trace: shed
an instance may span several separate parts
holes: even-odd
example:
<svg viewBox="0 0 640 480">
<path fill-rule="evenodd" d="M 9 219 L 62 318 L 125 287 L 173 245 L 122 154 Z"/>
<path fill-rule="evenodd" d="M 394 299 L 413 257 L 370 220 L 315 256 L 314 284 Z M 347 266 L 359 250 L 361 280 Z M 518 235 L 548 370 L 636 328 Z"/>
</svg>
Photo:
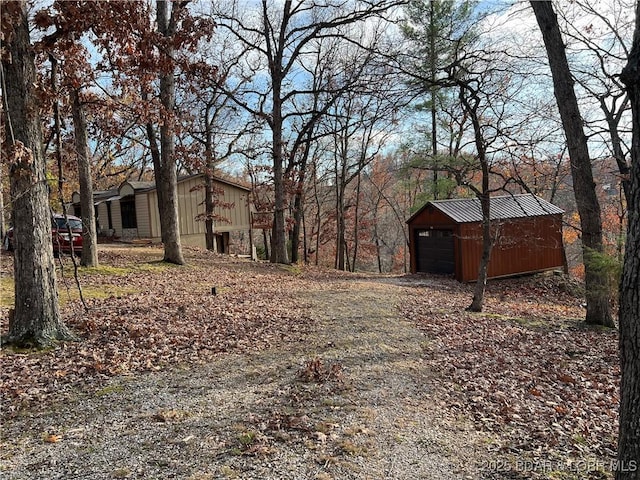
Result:
<svg viewBox="0 0 640 480">
<path fill-rule="evenodd" d="M 562 237 L 562 222 L 563 210 L 539 197 L 529 194 L 490 197 L 490 214 L 495 240 L 488 268 L 488 278 L 502 277 L 567 267 Z M 407 221 L 409 231 L 410 263 L 412 273 L 428 273 L 451 274 L 460 282 L 476 281 L 482 250 L 482 216 L 480 202 L 477 198 L 432 201 L 428 202 Z"/>
</svg>

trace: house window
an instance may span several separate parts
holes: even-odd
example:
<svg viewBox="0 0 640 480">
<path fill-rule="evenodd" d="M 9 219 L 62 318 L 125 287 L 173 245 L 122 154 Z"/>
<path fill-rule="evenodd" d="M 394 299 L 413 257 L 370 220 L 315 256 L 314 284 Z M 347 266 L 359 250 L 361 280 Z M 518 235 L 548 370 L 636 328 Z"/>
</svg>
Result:
<svg viewBox="0 0 640 480">
<path fill-rule="evenodd" d="M 125 198 L 121 199 L 120 203 L 122 219 L 122 229 L 130 229 L 137 228 L 137 224 L 135 204 L 135 198 L 132 196 Z"/>
</svg>

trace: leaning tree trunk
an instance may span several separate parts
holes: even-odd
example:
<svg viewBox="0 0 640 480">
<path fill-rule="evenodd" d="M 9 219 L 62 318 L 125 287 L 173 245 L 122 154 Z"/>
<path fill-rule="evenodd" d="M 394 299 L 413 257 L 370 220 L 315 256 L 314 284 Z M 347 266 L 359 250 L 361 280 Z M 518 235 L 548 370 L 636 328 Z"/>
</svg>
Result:
<svg viewBox="0 0 640 480">
<path fill-rule="evenodd" d="M 75 145 L 77 154 L 80 194 L 81 214 L 83 226 L 83 244 L 81 260 L 81 265 L 87 267 L 94 267 L 98 266 L 97 244 L 97 232 L 93 199 L 93 191 L 90 162 L 89 162 L 87 134 L 87 123 L 83 108 L 80 99 L 79 89 L 73 89 L 71 93 L 71 99 L 74 128 Z"/>
<path fill-rule="evenodd" d="M 45 347 L 57 340 L 73 339 L 72 335 L 62 321 L 59 313 L 55 272 L 51 239 L 51 227 L 48 200 L 48 187 L 45 172 L 46 165 L 42 147 L 42 133 L 39 115 L 41 104 L 35 88 L 38 82 L 34 62 L 34 54 L 30 42 L 26 1 L 4 3 L 2 10 L 2 25 L 13 25 L 13 29 L 5 46 L 11 58 L 4 57 L 2 61 L 5 82 L 3 88 L 6 108 L 4 112 L 6 149 L 10 170 L 10 189 L 13 211 L 15 247 L 14 258 L 15 306 L 13 317 L 9 319 L 9 331 L 5 342 L 14 344 Z"/>
<path fill-rule="evenodd" d="M 625 84 L 631 101 L 633 130 L 631 155 L 632 163 L 628 197 L 628 220 L 626 249 L 620 291 L 619 326 L 619 340 L 621 371 L 618 453 L 618 467 L 615 480 L 640 480 L 640 2 L 636 2 L 636 23 L 632 49 L 626 66 L 621 75 L 621 79 Z"/>
<path fill-rule="evenodd" d="M 161 164 L 155 173 L 156 186 L 159 197 L 163 201 L 158 204 L 164 251 L 164 261 L 181 265 L 185 263 L 182 252 L 179 225 L 179 216 L 177 182 L 177 165 L 175 157 L 174 131 L 175 125 L 175 73 L 171 70 L 160 74 L 160 99 L 164 109 L 163 120 L 160 127 L 160 150 Z M 176 27 L 176 21 L 175 9 L 180 7 L 173 3 L 171 18 L 169 18 L 167 0 L 157 0 L 157 12 L 158 30 L 166 38 L 170 38 L 174 35 Z M 166 42 L 162 48 L 166 61 L 172 62 L 173 50 L 170 42 Z"/>
<path fill-rule="evenodd" d="M 595 255 L 603 254 L 601 212 L 596 193 L 587 141 L 583 128 L 583 121 L 579 109 L 562 37 L 551 1 L 530 1 L 535 13 L 544 41 L 552 74 L 555 94 L 568 146 L 574 190 L 581 226 L 585 272 L 585 285 L 587 309 L 585 323 L 614 327 L 614 324 L 610 309 L 610 289 L 606 273 L 598 270 L 591 259 Z"/>
<path fill-rule="evenodd" d="M 482 132 L 482 127 L 478 110 L 480 106 L 480 99 L 477 91 L 468 83 L 461 81 L 459 94 L 461 103 L 466 114 L 468 114 L 472 122 L 474 133 L 474 141 L 477 152 L 477 158 L 480 164 L 482 173 L 481 182 L 481 190 L 471 187 L 479 201 L 482 215 L 482 253 L 478 269 L 478 277 L 476 281 L 472 302 L 467 310 L 480 313 L 483 309 L 484 297 L 488 275 L 489 262 L 493 245 L 493 238 L 491 230 L 489 177 L 490 171 L 486 142 Z"/>
</svg>

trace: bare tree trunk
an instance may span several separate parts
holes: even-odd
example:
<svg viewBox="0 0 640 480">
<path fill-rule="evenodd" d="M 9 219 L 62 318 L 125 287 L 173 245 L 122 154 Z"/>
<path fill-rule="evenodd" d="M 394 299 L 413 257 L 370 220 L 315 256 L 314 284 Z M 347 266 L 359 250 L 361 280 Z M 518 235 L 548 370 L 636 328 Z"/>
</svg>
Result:
<svg viewBox="0 0 640 480">
<path fill-rule="evenodd" d="M 314 220 L 315 231 L 316 235 L 315 244 L 315 265 L 318 266 L 319 264 L 320 234 L 322 225 L 321 210 L 322 204 L 320 200 L 318 188 L 317 163 L 314 167 L 314 180 L 313 184 L 315 205 L 316 209 Z"/>
<path fill-rule="evenodd" d="M 482 311 L 488 273 L 488 269 L 493 242 L 491 231 L 489 176 L 489 163 L 488 163 L 486 142 L 483 136 L 478 111 L 480 100 L 477 92 L 468 84 L 464 84 L 460 91 L 460 99 L 465 111 L 470 116 L 474 131 L 474 140 L 477 152 L 477 157 L 481 167 L 482 177 L 481 190 L 471 187 L 479 200 L 482 214 L 482 254 L 478 270 L 478 277 L 476 283 L 472 302 L 467 310 L 477 312 Z"/>
<path fill-rule="evenodd" d="M 374 236 L 375 240 L 376 254 L 378 270 L 379 273 L 383 273 L 382 265 L 381 252 L 381 247 L 379 237 L 377 231 L 377 224 L 375 224 L 374 227 Z"/>
<path fill-rule="evenodd" d="M 308 244 L 307 230 L 304 210 L 303 208 L 301 222 L 302 226 L 303 248 L 303 262 L 305 265 L 309 264 L 309 260 L 308 255 L 309 251 Z"/>
<path fill-rule="evenodd" d="M 274 85 L 274 122 L 272 136 L 273 148 L 274 201 L 274 218 L 272 227 L 271 250 L 271 263 L 278 263 L 285 264 L 289 263 L 286 245 L 285 224 L 285 199 L 283 165 L 284 159 L 283 144 L 281 110 L 281 103 L 279 98 L 280 92 L 278 87 L 276 96 Z"/>
<path fill-rule="evenodd" d="M 337 186 L 338 190 L 336 209 L 336 224 L 337 228 L 336 241 L 336 257 L 335 268 L 339 270 L 345 270 L 345 262 L 346 248 L 345 231 L 346 227 L 345 222 L 344 190 L 345 186 L 338 182 Z"/>
<path fill-rule="evenodd" d="M 633 129 L 631 156 L 631 171 L 628 195 L 628 219 L 626 247 L 620 291 L 619 326 L 619 342 L 621 369 L 620 402 L 618 449 L 618 468 L 616 472 L 616 480 L 640 480 L 640 314 L 640 2 L 636 2 L 636 23 L 632 48 L 627 64 L 623 70 L 620 78 L 625 84 L 631 101 Z"/>
<path fill-rule="evenodd" d="M 437 100 L 438 88 L 436 83 L 437 69 L 437 60 L 439 52 L 436 52 L 435 38 L 436 34 L 434 4 L 433 0 L 429 4 L 429 25 L 428 34 L 430 43 L 429 56 L 430 80 L 432 84 L 429 90 L 431 103 L 430 107 L 431 119 L 431 135 L 433 163 L 433 196 L 434 200 L 438 200 L 439 191 L 438 187 L 437 132 Z"/>
<path fill-rule="evenodd" d="M 359 244 L 359 233 L 360 235 L 359 226 L 360 228 L 359 221 L 360 193 L 361 185 L 361 173 L 358 173 L 356 181 L 356 196 L 354 208 L 354 228 L 353 253 L 350 271 L 355 272 L 357 256 Z"/>
<path fill-rule="evenodd" d="M 267 234 L 267 230 L 263 229 L 262 230 L 263 238 L 263 242 L 265 253 L 265 258 L 268 259 L 270 258 L 269 251 L 270 240 L 269 239 Z"/>
<path fill-rule="evenodd" d="M 594 254 L 603 254 L 601 212 L 595 189 L 587 140 L 582 127 L 583 123 L 574 89 L 572 76 L 569 68 L 564 45 L 554 10 L 550 1 L 530 1 L 545 43 L 554 85 L 554 91 L 567 141 L 570 158 L 574 192 L 580 219 L 585 270 L 585 282 L 587 309 L 585 323 L 614 327 L 614 323 L 610 310 L 610 288 L 605 273 L 597 271 L 590 258 Z"/>
<path fill-rule="evenodd" d="M 37 81 L 33 50 L 30 41 L 26 1 L 4 3 L 2 10 L 2 25 L 13 25 L 13 31 L 5 46 L 10 54 L 10 61 L 5 54 L 2 61 L 4 76 L 3 88 L 5 132 L 9 165 L 15 239 L 14 265 L 15 295 L 15 309 L 9 323 L 9 333 L 3 342 L 41 347 L 47 346 L 57 340 L 65 340 L 75 338 L 61 320 L 58 307 L 56 279 L 51 242 L 51 225 L 48 201 L 48 188 L 45 173 L 46 164 L 42 148 L 42 134 L 39 114 L 41 105 L 35 89 Z"/>
<path fill-rule="evenodd" d="M 490 257 L 493 245 L 493 238 L 491 232 L 490 207 L 490 198 L 488 193 L 484 193 L 479 196 L 482 212 L 482 254 L 479 266 L 478 277 L 475 286 L 473 299 L 471 304 L 468 308 L 469 311 L 477 312 L 481 312 L 483 308 L 484 295 L 486 287 Z"/>
<path fill-rule="evenodd" d="M 300 258 L 299 252 L 300 246 L 300 238 L 304 205 L 302 200 L 303 196 L 303 191 L 299 191 L 295 193 L 294 202 L 294 210 L 293 221 L 294 219 L 292 230 L 290 235 L 291 251 L 291 263 L 297 263 Z M 302 190 L 302 185 L 299 189 Z M 303 181 L 299 183 L 303 183 Z"/>
<path fill-rule="evenodd" d="M 216 247 L 215 236 L 214 210 L 215 206 L 214 181 L 214 172 L 215 166 L 213 146 L 213 128 L 212 123 L 209 119 L 209 106 L 207 106 L 205 120 L 205 127 L 204 138 L 206 163 L 205 168 L 205 244 L 208 251 L 215 251 Z"/>
<path fill-rule="evenodd" d="M 87 132 L 87 124 L 80 98 L 80 94 L 79 89 L 73 89 L 71 93 L 71 99 L 74 128 L 74 137 L 78 166 L 78 173 L 79 179 L 81 212 L 83 227 L 83 246 L 81 260 L 81 265 L 88 267 L 94 267 L 98 266 L 97 244 L 97 232 L 93 199 L 93 191 L 90 162 L 89 163 Z"/>
<path fill-rule="evenodd" d="M 310 129 L 308 134 L 303 153 L 298 166 L 298 186 L 296 190 L 294 201 L 294 219 L 292 231 L 290 236 L 291 242 L 291 262 L 296 264 L 299 260 L 299 253 L 301 226 L 303 220 L 304 200 L 305 185 L 307 164 L 310 150 L 312 133 L 314 129 Z M 305 246 L 304 259 L 306 264 L 306 248 Z M 306 246 L 306 237 L 303 242 Z"/>
<path fill-rule="evenodd" d="M 214 186 L 213 177 L 213 169 L 208 166 L 205 175 L 205 227 L 205 241 L 207 250 L 211 251 L 215 251 L 215 228 L 213 216 L 214 212 L 214 194 L 213 190 Z"/>
<path fill-rule="evenodd" d="M 4 190 L 3 179 L 4 173 L 4 169 L 0 167 L 0 241 L 3 241 L 6 233 L 6 220 L 4 208 L 4 196 L 3 194 Z"/>
<path fill-rule="evenodd" d="M 160 99 L 164 109 L 163 120 L 160 127 L 160 152 L 161 166 L 156 167 L 155 178 L 159 202 L 158 202 L 162 239 L 164 247 L 164 261 L 181 265 L 185 263 L 182 252 L 179 227 L 179 216 L 177 186 L 177 166 L 175 156 L 174 134 L 175 122 L 174 116 L 175 102 L 175 79 L 173 69 L 171 71 L 160 75 Z M 171 15 L 169 18 L 167 0 L 157 0 L 157 11 L 158 31 L 166 38 L 172 37 L 176 28 L 176 13 L 177 4 L 173 4 Z M 170 63 L 173 51 L 168 41 L 163 48 L 163 52 Z"/>
<path fill-rule="evenodd" d="M 282 103 L 282 84 L 285 74 L 283 70 L 283 51 L 284 47 L 283 42 L 284 30 L 281 30 L 279 41 L 275 46 L 268 42 L 272 87 L 272 114 L 271 118 L 273 171 L 274 185 L 274 216 L 272 228 L 271 249 L 270 263 L 288 264 L 289 260 L 287 252 L 285 225 L 285 213 L 284 164 L 284 149 Z M 291 2 L 285 2 L 281 27 L 284 28 L 290 18 Z M 266 8 L 266 2 L 263 0 L 263 20 L 266 33 L 270 28 Z"/>
</svg>

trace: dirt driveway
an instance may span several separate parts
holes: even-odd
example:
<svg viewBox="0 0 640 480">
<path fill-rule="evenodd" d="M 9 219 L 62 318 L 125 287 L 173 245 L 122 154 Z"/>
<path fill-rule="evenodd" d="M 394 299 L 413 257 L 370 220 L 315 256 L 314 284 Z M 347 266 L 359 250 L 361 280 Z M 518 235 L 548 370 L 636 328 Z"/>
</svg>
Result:
<svg viewBox="0 0 640 480">
<path fill-rule="evenodd" d="M 434 380 L 421 361 L 424 335 L 397 314 L 396 306 L 404 287 L 374 280 L 348 281 L 334 278 L 323 281 L 321 287 L 301 294 L 309 316 L 316 321 L 310 334 L 298 341 L 252 354 L 225 354 L 199 366 L 186 365 L 159 372 L 114 377 L 97 391 L 81 393 L 63 402 L 46 403 L 15 417 L 3 425 L 0 474 L 8 479 L 206 479 L 443 479 L 478 478 L 480 463 L 476 448 L 480 441 L 464 419 L 448 418 L 431 398 L 430 386 Z"/>
</svg>

